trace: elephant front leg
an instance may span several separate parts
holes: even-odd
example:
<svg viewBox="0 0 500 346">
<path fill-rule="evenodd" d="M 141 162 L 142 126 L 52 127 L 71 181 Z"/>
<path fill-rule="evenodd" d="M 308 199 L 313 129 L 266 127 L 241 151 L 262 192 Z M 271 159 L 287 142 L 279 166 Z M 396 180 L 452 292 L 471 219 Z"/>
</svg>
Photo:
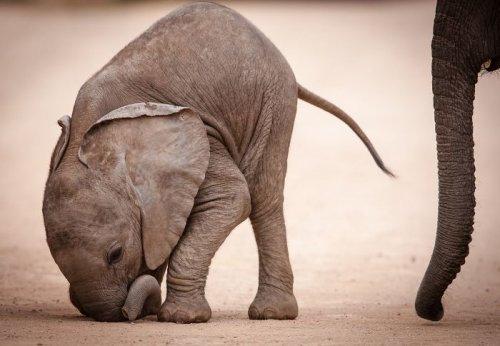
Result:
<svg viewBox="0 0 500 346">
<path fill-rule="evenodd" d="M 207 322 L 211 316 L 211 310 L 205 296 L 205 285 L 210 263 L 217 250 L 232 230 L 250 215 L 250 198 L 246 181 L 224 147 L 219 143 L 214 141 L 211 145 L 211 157 L 205 180 L 200 189 L 196 198 L 194 207 L 184 233 L 171 256 L 168 267 L 167 282 L 167 296 L 158 315 L 159 321 L 183 323 Z"/>
</svg>

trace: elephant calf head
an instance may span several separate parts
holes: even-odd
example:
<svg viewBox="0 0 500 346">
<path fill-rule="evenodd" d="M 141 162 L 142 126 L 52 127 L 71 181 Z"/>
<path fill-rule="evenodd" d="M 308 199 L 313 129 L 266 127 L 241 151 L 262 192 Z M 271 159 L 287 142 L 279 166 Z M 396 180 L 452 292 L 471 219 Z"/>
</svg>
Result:
<svg viewBox="0 0 500 346">
<path fill-rule="evenodd" d="M 171 251 L 181 236 L 194 202 L 194 198 L 203 179 L 208 165 L 209 147 L 205 129 L 199 117 L 189 109 L 163 104 L 140 103 L 130 105 L 114 110 L 98 120 L 80 137 L 77 129 L 71 129 L 70 117 L 61 118 L 62 133 L 53 153 L 44 195 L 43 212 L 48 244 L 55 261 L 70 284 L 70 300 L 81 313 L 100 321 L 115 321 L 140 317 L 156 312 L 160 304 L 160 283 Z"/>
</svg>

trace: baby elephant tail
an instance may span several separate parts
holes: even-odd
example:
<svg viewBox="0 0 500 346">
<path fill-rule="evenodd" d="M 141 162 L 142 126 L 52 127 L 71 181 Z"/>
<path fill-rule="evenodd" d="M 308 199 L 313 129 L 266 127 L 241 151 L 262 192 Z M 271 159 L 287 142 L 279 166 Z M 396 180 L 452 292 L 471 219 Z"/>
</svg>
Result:
<svg viewBox="0 0 500 346">
<path fill-rule="evenodd" d="M 396 176 L 387 168 L 379 155 L 370 140 L 357 123 L 347 114 L 341 109 L 335 105 L 317 95 L 298 84 L 298 97 L 303 100 L 334 115 L 350 127 L 366 146 L 378 166 L 383 172 L 392 177 Z"/>
</svg>

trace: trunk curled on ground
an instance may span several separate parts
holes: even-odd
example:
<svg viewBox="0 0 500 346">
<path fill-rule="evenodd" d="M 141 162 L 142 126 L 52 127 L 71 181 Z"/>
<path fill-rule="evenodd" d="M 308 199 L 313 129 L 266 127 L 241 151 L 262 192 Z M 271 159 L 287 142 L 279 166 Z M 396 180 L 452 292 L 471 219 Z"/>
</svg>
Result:
<svg viewBox="0 0 500 346">
<path fill-rule="evenodd" d="M 152 314 L 157 314 L 161 304 L 161 290 L 157 280 L 153 276 L 147 275 L 141 275 L 132 284 L 130 288 L 124 305 L 122 308 L 122 313 L 124 317 L 130 321 L 133 321 L 139 318 Z"/>
</svg>

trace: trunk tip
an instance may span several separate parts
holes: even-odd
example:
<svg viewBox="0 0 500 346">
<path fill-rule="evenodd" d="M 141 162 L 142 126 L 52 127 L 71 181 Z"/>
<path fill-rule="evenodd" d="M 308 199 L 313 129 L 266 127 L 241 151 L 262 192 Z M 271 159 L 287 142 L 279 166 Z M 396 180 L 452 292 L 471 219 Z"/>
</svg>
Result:
<svg viewBox="0 0 500 346">
<path fill-rule="evenodd" d="M 444 315 L 444 311 L 443 306 L 440 300 L 435 301 L 435 302 L 423 300 L 418 298 L 415 304 L 415 308 L 418 316 L 424 319 L 437 322 L 441 320 Z"/>
<path fill-rule="evenodd" d="M 124 307 L 121 310 L 122 314 L 125 318 L 126 319 L 131 322 L 135 320 L 137 318 L 136 314 L 129 314 L 128 309 Z"/>
</svg>

